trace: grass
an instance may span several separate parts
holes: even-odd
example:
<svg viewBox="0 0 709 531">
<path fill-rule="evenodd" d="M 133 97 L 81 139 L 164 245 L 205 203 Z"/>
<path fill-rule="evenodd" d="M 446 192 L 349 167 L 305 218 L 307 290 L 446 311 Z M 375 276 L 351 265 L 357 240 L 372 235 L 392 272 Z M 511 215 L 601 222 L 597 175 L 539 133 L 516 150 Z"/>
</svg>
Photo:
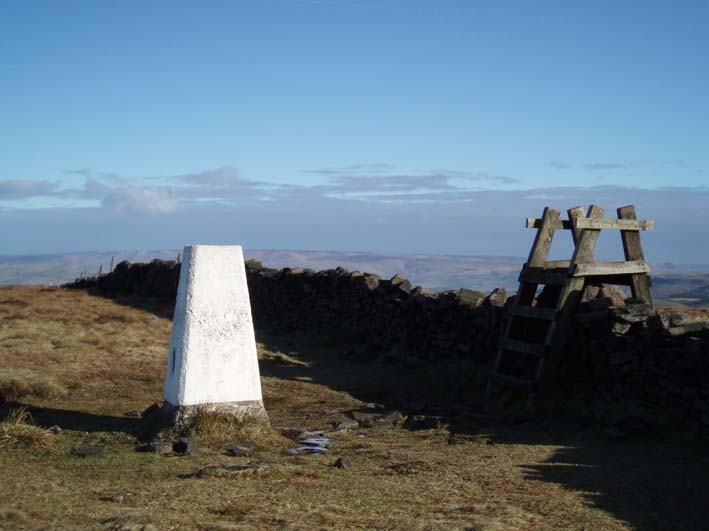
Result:
<svg viewBox="0 0 709 531">
<path fill-rule="evenodd" d="M 0 529 L 5 530 L 331 530 L 416 530 L 420 531 L 706 529 L 704 508 L 709 500 L 709 461 L 705 450 L 689 442 L 633 439 L 614 441 L 600 428 L 570 420 L 551 419 L 512 424 L 485 417 L 477 408 L 482 382 L 478 368 L 466 363 L 417 367 L 388 362 L 360 362 L 346 355 L 351 345 L 327 344 L 302 336 L 278 336 L 259 331 L 257 335 L 265 403 L 273 424 L 297 423 L 308 429 L 325 429 L 354 410 L 400 409 L 405 413 L 446 414 L 451 427 L 416 432 L 393 426 L 346 430 L 333 435 L 329 454 L 306 456 L 287 453 L 292 444 L 269 429 L 210 414 L 199 415 L 193 428 L 200 441 L 200 452 L 186 457 L 165 457 L 137 451 L 140 420 L 127 415 L 160 400 L 171 324 L 166 311 L 153 312 L 78 292 L 34 287 L 0 287 L 0 374 L 24 374 L 40 382 L 52 382 L 67 390 L 63 393 L 26 392 L 0 408 L 1 425 L 42 430 L 57 423 L 63 431 L 52 435 L 55 450 L 50 452 L 25 444 L 8 444 L 0 449 Z M 250 439 L 258 445 L 252 457 L 230 457 L 222 451 L 224 443 Z M 98 445 L 106 450 L 100 457 L 72 457 L 71 448 Z M 332 466 L 339 456 L 350 462 L 345 470 Z M 448 444 L 453 431 L 457 444 Z"/>
<path fill-rule="evenodd" d="M 5 368 L 4 372 L 0 376 L 0 401 L 15 401 L 30 397 L 42 399 L 58 398 L 66 395 L 67 391 L 63 386 L 52 380 L 43 377 L 28 370 Z"/>
<path fill-rule="evenodd" d="M 209 411 L 198 411 L 185 430 L 196 436 L 202 445 L 213 448 L 218 448 L 233 441 L 251 442 L 262 448 L 282 449 L 287 445 L 288 441 L 269 425 L 260 419 L 252 419 L 246 418 L 240 421 L 231 415 Z"/>
<path fill-rule="evenodd" d="M 49 431 L 40 427 L 33 425 L 31 416 L 26 407 L 22 407 L 10 410 L 4 421 L 0 422 L 0 448 L 28 448 L 34 450 L 53 450 L 56 446 L 54 434 Z"/>
</svg>

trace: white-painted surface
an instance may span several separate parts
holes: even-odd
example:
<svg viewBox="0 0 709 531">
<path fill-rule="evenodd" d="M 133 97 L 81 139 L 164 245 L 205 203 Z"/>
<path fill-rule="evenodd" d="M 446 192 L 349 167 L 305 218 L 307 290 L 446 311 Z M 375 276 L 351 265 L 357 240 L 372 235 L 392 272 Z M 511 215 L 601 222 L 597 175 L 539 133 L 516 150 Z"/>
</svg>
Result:
<svg viewBox="0 0 709 531">
<path fill-rule="evenodd" d="M 217 246 L 196 245 L 184 247 L 164 391 L 165 400 L 174 406 L 260 401 L 262 397 L 256 347 L 242 251 L 241 246 Z"/>
</svg>

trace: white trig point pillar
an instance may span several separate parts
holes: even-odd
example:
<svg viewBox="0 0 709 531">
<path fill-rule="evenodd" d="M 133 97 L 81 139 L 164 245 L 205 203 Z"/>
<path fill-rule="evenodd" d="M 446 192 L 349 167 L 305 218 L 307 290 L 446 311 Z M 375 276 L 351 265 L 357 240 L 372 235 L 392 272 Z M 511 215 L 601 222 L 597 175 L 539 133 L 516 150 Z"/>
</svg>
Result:
<svg viewBox="0 0 709 531">
<path fill-rule="evenodd" d="M 182 422 L 199 410 L 229 413 L 239 418 L 268 418 L 263 406 L 256 346 L 242 250 L 240 246 L 221 246 L 196 245 L 184 247 L 164 389 L 165 408 L 175 422 Z"/>
</svg>

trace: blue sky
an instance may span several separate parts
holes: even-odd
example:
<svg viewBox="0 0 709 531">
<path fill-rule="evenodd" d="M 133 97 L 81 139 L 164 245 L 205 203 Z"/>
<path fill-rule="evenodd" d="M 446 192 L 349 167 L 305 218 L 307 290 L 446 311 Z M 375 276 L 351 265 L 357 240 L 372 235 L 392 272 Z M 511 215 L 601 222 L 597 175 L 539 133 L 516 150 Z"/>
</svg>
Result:
<svg viewBox="0 0 709 531">
<path fill-rule="evenodd" d="M 548 204 L 562 210 L 580 204 L 599 203 L 613 216 L 616 207 L 635 202 L 642 217 L 654 217 L 658 229 L 645 237 L 652 260 L 708 263 L 709 135 L 709 2 L 694 2 L 488 2 L 469 0 L 249 0 L 190 2 L 26 1 L 5 0 L 0 6 L 0 224 L 0 254 L 179 247 L 191 243 L 237 243 L 246 247 L 523 255 L 531 237 L 521 222 Z"/>
</svg>

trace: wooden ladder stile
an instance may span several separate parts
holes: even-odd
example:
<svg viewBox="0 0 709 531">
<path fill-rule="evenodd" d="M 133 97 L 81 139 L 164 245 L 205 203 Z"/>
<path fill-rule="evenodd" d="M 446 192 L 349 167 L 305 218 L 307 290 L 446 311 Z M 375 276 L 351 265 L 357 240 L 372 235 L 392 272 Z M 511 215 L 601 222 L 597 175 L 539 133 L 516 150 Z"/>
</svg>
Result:
<svg viewBox="0 0 709 531">
<path fill-rule="evenodd" d="M 567 210 L 568 220 L 561 220 L 559 211 L 546 207 L 541 218 L 528 218 L 526 226 L 538 229 L 529 256 L 520 273 L 518 291 L 506 314 L 506 321 L 486 390 L 485 399 L 488 406 L 497 385 L 528 392 L 528 406 L 532 405 L 536 393 L 544 386 L 554 381 L 574 313 L 582 298 L 585 287 L 591 281 L 629 285 L 635 298 L 652 305 L 650 290 L 649 268 L 644 260 L 639 230 L 652 230 L 653 224 L 651 220 L 637 221 L 634 205 L 618 208 L 618 220 L 604 218 L 604 209 L 592 204 L 585 215 L 582 206 Z M 626 262 L 595 262 L 594 251 L 601 229 L 620 229 Z M 556 230 L 570 230 L 574 244 L 574 253 L 570 261 L 547 261 L 548 256 Z M 523 369 L 510 372 L 505 367 L 508 361 L 519 361 L 520 357 L 534 362 Z M 546 299 L 543 307 L 535 305 L 537 288 L 541 285 L 545 286 Z M 535 342 L 518 335 L 531 327 L 535 333 Z"/>
</svg>

